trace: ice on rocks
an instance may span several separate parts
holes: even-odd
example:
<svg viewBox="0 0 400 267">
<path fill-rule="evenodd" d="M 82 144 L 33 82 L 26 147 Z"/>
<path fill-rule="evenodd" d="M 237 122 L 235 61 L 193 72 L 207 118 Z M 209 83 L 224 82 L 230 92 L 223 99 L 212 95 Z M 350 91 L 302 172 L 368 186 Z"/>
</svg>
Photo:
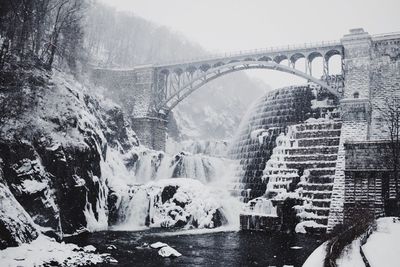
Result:
<svg viewBox="0 0 400 267">
<path fill-rule="evenodd" d="M 150 182 L 145 185 L 139 187 L 134 191 L 130 202 L 125 211 L 126 220 L 116 228 L 128 230 L 136 229 L 144 226 L 157 227 L 174 227 L 197 228 L 213 228 L 227 224 L 239 225 L 238 216 L 241 204 L 238 200 L 229 195 L 229 193 L 220 189 L 203 185 L 200 181 L 187 178 L 170 178 Z"/>
<path fill-rule="evenodd" d="M 164 246 L 166 247 L 162 247 L 158 252 L 159 255 L 163 257 L 179 257 L 183 255 L 177 251 L 173 248 L 169 246 Z"/>
<path fill-rule="evenodd" d="M 156 249 L 162 248 L 163 247 L 168 246 L 166 243 L 158 242 L 151 244 L 150 247 Z"/>
<path fill-rule="evenodd" d="M 86 252 L 95 252 L 97 249 L 92 245 L 88 245 L 86 246 L 82 249 Z"/>
<path fill-rule="evenodd" d="M 114 245 L 111 245 L 106 248 L 109 250 L 115 250 L 118 248 Z"/>
</svg>

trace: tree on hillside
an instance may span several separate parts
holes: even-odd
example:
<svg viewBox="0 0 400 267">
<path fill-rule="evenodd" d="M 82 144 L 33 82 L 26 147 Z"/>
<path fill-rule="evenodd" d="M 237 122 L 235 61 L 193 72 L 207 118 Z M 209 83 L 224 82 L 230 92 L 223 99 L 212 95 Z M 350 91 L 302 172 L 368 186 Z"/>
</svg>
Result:
<svg viewBox="0 0 400 267">
<path fill-rule="evenodd" d="M 393 170 L 393 176 L 395 185 L 396 199 L 398 203 L 400 199 L 399 185 L 400 159 L 400 98 L 395 96 L 385 100 L 385 104 L 382 106 L 377 108 L 381 116 L 381 118 L 387 130 L 390 144 L 390 152 L 389 163 Z"/>
<path fill-rule="evenodd" d="M 77 50 L 72 44 L 80 44 L 83 37 L 81 24 L 86 6 L 86 0 L 2 0 L 0 11 L 0 69 L 3 69 L 5 62 L 13 57 L 18 61 L 23 61 L 29 57 L 34 56 L 41 61 L 47 68 L 51 69 L 57 57 L 60 62 L 68 53 L 69 57 L 68 62 L 71 62 L 71 56 L 77 58 Z"/>
<path fill-rule="evenodd" d="M 107 66 L 131 67 L 143 64 L 187 58 L 196 57 L 207 53 L 198 45 L 192 43 L 185 38 L 165 27 L 157 25 L 128 12 L 120 12 L 111 7 L 97 2 L 92 5 L 88 12 L 87 21 L 85 25 L 85 38 L 84 45 L 89 54 L 93 64 Z"/>
</svg>

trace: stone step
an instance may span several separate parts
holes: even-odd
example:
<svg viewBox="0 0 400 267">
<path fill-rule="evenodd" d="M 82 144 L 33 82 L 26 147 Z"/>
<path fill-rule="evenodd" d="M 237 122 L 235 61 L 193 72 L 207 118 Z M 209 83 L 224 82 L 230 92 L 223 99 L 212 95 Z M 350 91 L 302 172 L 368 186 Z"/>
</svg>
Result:
<svg viewBox="0 0 400 267">
<path fill-rule="evenodd" d="M 333 187 L 333 183 L 321 184 L 312 184 L 308 183 L 304 185 L 303 186 L 303 190 L 308 192 L 311 191 L 332 191 Z"/>
<path fill-rule="evenodd" d="M 324 146 L 313 146 L 312 148 L 310 147 L 304 147 L 288 148 L 286 151 L 288 156 L 289 155 L 304 155 L 323 154 L 329 154 L 329 155 L 333 154 L 337 154 L 338 150 L 338 146 L 332 146 L 328 147 Z"/>
<path fill-rule="evenodd" d="M 308 169 L 309 173 L 310 171 L 310 176 L 319 176 L 334 175 L 335 173 L 335 168 L 323 168 L 319 169 L 315 168 L 316 169 Z"/>
<path fill-rule="evenodd" d="M 295 162 L 314 161 L 335 161 L 336 163 L 337 158 L 337 154 L 330 154 L 312 153 L 314 154 L 310 154 L 302 155 L 301 154 L 291 155 L 285 156 L 284 159 L 287 162 Z"/>
<path fill-rule="evenodd" d="M 335 168 L 336 166 L 336 161 L 312 161 L 308 162 L 291 162 L 286 164 L 287 167 L 293 169 L 303 169 L 322 168 Z"/>
<path fill-rule="evenodd" d="M 264 184 L 264 185 L 266 184 L 261 177 L 246 176 L 244 177 L 239 181 L 240 183 L 249 184 L 247 185 L 252 184 L 252 185 L 255 184 Z"/>
<path fill-rule="evenodd" d="M 308 197 L 312 199 L 312 198 L 323 199 L 330 199 L 332 194 L 332 191 L 318 191 L 308 190 L 304 190 L 303 192 L 303 196 Z"/>
<path fill-rule="evenodd" d="M 319 216 L 326 216 L 326 218 L 329 214 L 329 209 L 324 209 L 312 208 L 308 208 L 310 209 L 305 209 L 306 212 L 311 212 Z"/>
<path fill-rule="evenodd" d="M 339 144 L 340 138 L 334 137 L 328 137 L 326 138 L 315 138 L 299 139 L 297 143 L 299 148 L 304 147 L 324 146 L 338 146 Z"/>
<path fill-rule="evenodd" d="M 330 175 L 312 176 L 311 175 L 307 177 L 308 183 L 323 184 L 329 183 L 333 183 L 334 181 L 335 176 L 334 175 Z"/>
<path fill-rule="evenodd" d="M 316 138 L 319 137 L 340 137 L 341 130 L 339 129 L 331 130 L 333 129 L 329 129 L 327 130 L 319 130 L 303 131 L 295 133 L 295 139 Z"/>
<path fill-rule="evenodd" d="M 323 208 L 330 208 L 330 206 L 331 200 L 329 199 L 312 199 L 311 201 L 313 205 L 313 206 Z"/>
<path fill-rule="evenodd" d="M 298 132 L 310 130 L 330 130 L 328 129 L 336 130 L 336 129 L 340 130 L 342 125 L 342 123 L 340 122 L 317 122 L 315 123 L 306 123 L 300 124 L 295 126 L 296 131 Z"/>
</svg>

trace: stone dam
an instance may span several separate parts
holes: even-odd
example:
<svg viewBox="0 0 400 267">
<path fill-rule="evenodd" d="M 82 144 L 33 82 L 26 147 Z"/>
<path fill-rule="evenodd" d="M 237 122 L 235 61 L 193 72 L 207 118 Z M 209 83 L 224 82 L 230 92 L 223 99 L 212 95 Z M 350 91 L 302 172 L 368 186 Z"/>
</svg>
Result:
<svg viewBox="0 0 400 267">
<path fill-rule="evenodd" d="M 132 70 L 115 70 L 97 69 L 93 71 L 92 77 L 96 85 L 107 87 L 119 92 L 118 97 L 123 98 L 122 105 L 131 117 L 133 128 L 142 144 L 156 150 L 165 150 L 169 113 L 179 102 L 206 83 L 228 73 L 249 69 L 271 69 L 293 74 L 304 78 L 309 82 L 305 85 L 277 89 L 262 97 L 248 112 L 230 148 L 230 156 L 239 162 L 231 191 L 248 205 L 241 218 L 242 229 L 260 230 L 294 228 L 301 232 L 331 232 L 336 225 L 351 224 L 362 215 L 368 219 L 384 215 L 399 215 L 399 192 L 393 165 L 388 164 L 391 151 L 388 127 L 382 112 L 390 100 L 399 99 L 400 73 L 400 33 L 372 35 L 360 28 L 351 30 L 338 41 L 311 46 L 289 47 L 276 50 L 272 49 L 242 53 L 221 57 L 171 63 L 140 66 Z M 341 73 L 335 76 L 329 73 L 329 59 L 334 55 L 341 56 Z M 311 62 L 318 57 L 322 58 L 324 74 L 319 79 L 312 76 Z M 305 73 L 295 69 L 296 61 L 303 57 L 307 63 Z M 289 67 L 280 63 L 288 59 Z M 144 99 L 136 99 L 139 94 Z"/>
</svg>

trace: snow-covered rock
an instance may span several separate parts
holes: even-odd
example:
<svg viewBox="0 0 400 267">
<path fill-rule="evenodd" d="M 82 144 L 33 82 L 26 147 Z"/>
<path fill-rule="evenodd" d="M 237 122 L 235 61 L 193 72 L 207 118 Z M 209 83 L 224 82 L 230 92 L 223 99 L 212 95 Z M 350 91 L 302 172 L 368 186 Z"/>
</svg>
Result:
<svg viewBox="0 0 400 267">
<path fill-rule="evenodd" d="M 95 252 L 96 250 L 96 248 L 92 245 L 88 245 L 84 247 L 83 246 L 83 251 L 88 252 Z"/>
<path fill-rule="evenodd" d="M 114 245 L 110 245 L 106 248 L 109 250 L 115 250 L 118 248 Z"/>
<path fill-rule="evenodd" d="M 111 262 L 116 260 L 105 254 L 96 254 L 84 251 L 75 244 L 59 243 L 42 235 L 29 244 L 25 243 L 18 247 L 11 247 L 4 250 L 0 250 L 1 265 L 4 266 L 14 267 L 21 266 L 60 266 L 64 267 L 71 266 L 85 266 L 94 265 L 103 262 Z"/>
<path fill-rule="evenodd" d="M 299 223 L 298 223 L 295 228 L 295 232 L 297 233 L 306 234 L 307 232 L 306 228 L 316 228 L 327 227 L 324 225 L 316 223 L 318 222 L 312 221 L 303 221 Z"/>
<path fill-rule="evenodd" d="M 230 196 L 228 192 L 203 185 L 200 181 L 187 178 L 172 178 L 157 180 L 136 188 L 131 197 L 131 201 L 125 210 L 125 220 L 116 228 L 123 229 L 136 229 L 147 226 L 152 227 L 162 227 L 167 228 L 174 227 L 197 228 L 213 228 L 230 223 L 238 225 L 238 216 L 241 205 L 238 200 Z"/>
<path fill-rule="evenodd" d="M 151 243 L 150 247 L 156 249 L 163 248 L 161 247 L 169 246 L 165 243 L 161 242 L 157 242 L 152 244 Z"/>
<path fill-rule="evenodd" d="M 17 201 L 10 191 L 7 186 L 2 183 L 2 172 L 0 168 L 0 250 L 10 246 L 17 246 L 23 243 L 30 242 L 38 237 L 38 232 L 34 223 L 31 218 Z"/>
<path fill-rule="evenodd" d="M 163 246 L 158 252 L 159 255 L 163 257 L 179 257 L 183 255 L 177 251 L 173 248 L 169 246 Z"/>
</svg>

